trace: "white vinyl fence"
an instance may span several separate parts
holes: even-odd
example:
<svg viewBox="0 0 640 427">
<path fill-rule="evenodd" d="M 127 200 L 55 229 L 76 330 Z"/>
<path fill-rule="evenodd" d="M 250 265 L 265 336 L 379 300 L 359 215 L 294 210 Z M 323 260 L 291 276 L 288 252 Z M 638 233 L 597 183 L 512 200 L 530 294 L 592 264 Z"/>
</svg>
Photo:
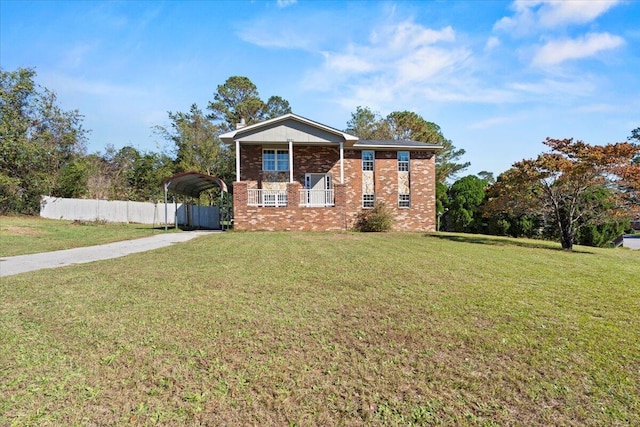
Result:
<svg viewBox="0 0 640 427">
<path fill-rule="evenodd" d="M 161 202 L 157 203 L 151 203 L 128 201 L 115 201 L 91 199 L 80 199 L 58 198 L 46 196 L 42 196 L 40 216 L 45 218 L 84 221 L 100 221 L 124 223 L 165 224 L 165 204 Z M 216 229 L 220 228 L 218 207 L 179 204 L 168 203 L 166 206 L 168 223 L 196 227 Z"/>
<path fill-rule="evenodd" d="M 640 235 L 634 234 L 636 235 L 626 235 L 623 237 L 623 241 L 622 246 L 628 248 L 636 250 L 640 250 Z"/>
</svg>

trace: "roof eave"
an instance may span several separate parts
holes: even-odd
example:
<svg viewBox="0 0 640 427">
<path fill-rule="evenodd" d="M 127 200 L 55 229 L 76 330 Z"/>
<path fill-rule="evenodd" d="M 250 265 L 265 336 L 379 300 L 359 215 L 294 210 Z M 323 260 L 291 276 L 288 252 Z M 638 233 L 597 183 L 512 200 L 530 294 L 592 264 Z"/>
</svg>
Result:
<svg viewBox="0 0 640 427">
<path fill-rule="evenodd" d="M 437 145 L 424 146 L 406 145 L 381 145 L 377 144 L 373 145 L 361 144 L 355 144 L 352 148 L 359 149 L 390 149 L 397 150 L 399 149 L 415 151 L 435 151 L 439 150 L 443 148 L 443 146 Z"/>
<path fill-rule="evenodd" d="M 287 113 L 287 114 L 261 122 L 230 131 L 219 136 L 222 141 L 228 144 L 232 144 L 237 139 L 237 135 L 249 131 L 278 122 L 290 119 L 294 119 L 312 126 L 340 136 L 347 142 L 354 142 L 358 140 L 358 137 L 348 134 L 333 128 L 295 114 L 293 113 Z"/>
</svg>

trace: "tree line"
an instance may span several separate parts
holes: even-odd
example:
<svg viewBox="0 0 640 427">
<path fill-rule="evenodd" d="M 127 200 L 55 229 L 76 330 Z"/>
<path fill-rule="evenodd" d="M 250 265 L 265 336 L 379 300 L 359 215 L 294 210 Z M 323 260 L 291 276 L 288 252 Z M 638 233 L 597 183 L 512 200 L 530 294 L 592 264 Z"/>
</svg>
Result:
<svg viewBox="0 0 640 427">
<path fill-rule="evenodd" d="M 175 173 L 193 171 L 214 175 L 228 182 L 234 179 L 234 148 L 221 143 L 219 135 L 234 128 L 243 119 L 249 125 L 291 112 L 290 102 L 278 96 L 262 99 L 255 84 L 248 77 L 232 76 L 218 87 L 205 112 L 194 103 L 187 112 L 168 112 L 168 126 L 153 126 L 152 131 L 167 144 L 158 152 L 140 150 L 130 145 L 119 149 L 110 144 L 103 153 L 87 153 L 86 144 L 90 132 L 82 127 L 83 117 L 78 110 L 65 111 L 58 104 L 55 92 L 36 84 L 34 69 L 21 68 L 15 71 L 0 70 L 0 214 L 13 213 L 38 214 L 41 195 L 63 197 L 145 201 L 157 201 L 163 198 L 162 181 Z M 410 111 L 396 111 L 384 116 L 360 105 L 352 114 L 345 131 L 362 139 L 409 140 L 433 143 L 443 147 L 436 157 L 436 209 L 439 230 L 559 239 L 565 249 L 570 249 L 574 243 L 604 245 L 628 226 L 628 219 L 640 213 L 640 128 L 634 129 L 626 142 L 597 146 L 570 139 L 543 141 L 551 149 L 534 159 L 519 161 L 495 179 L 490 171 L 455 179 L 471 164 L 460 160 L 465 153 L 444 136 L 439 126 Z M 202 196 L 213 204 L 218 189 Z"/>
<path fill-rule="evenodd" d="M 158 151 L 144 151 L 129 145 L 118 149 L 109 144 L 103 152 L 88 153 L 85 146 L 90 132 L 82 127 L 83 117 L 78 110 L 66 111 L 59 106 L 54 92 L 38 85 L 35 80 L 36 73 L 33 69 L 21 68 L 15 71 L 0 70 L 0 214 L 14 213 L 39 214 L 41 195 L 60 197 L 142 201 L 156 201 L 163 198 L 162 180 L 180 172 L 193 171 L 217 176 L 226 181 L 234 179 L 234 150 L 222 143 L 218 135 L 233 128 L 241 118 L 250 124 L 291 112 L 289 102 L 276 95 L 262 101 L 255 85 L 246 77 L 234 76 L 218 87 L 205 113 L 194 103 L 187 112 L 168 112 L 168 126 L 153 126 L 152 131 L 166 143 L 165 148 Z M 216 190 L 202 196 L 213 202 Z"/>
</svg>

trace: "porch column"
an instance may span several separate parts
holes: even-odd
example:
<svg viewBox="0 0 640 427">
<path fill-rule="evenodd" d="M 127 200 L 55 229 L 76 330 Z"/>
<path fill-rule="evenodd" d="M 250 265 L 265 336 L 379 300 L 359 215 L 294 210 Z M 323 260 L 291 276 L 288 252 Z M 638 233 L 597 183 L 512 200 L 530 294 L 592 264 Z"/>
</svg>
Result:
<svg viewBox="0 0 640 427">
<path fill-rule="evenodd" d="M 289 182 L 291 183 L 295 182 L 293 180 L 293 139 L 290 138 L 286 141 L 288 141 L 289 164 Z"/>
<path fill-rule="evenodd" d="M 339 152 L 340 158 L 340 184 L 344 184 L 344 143 L 340 142 Z"/>
<path fill-rule="evenodd" d="M 240 142 L 239 140 L 235 140 L 235 154 L 236 174 L 236 182 L 240 182 Z"/>
</svg>

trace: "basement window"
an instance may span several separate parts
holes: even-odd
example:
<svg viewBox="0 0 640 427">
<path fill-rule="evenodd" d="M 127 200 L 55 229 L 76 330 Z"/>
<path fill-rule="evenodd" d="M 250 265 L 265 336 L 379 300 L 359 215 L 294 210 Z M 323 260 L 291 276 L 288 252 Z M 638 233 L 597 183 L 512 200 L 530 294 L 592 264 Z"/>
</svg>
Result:
<svg viewBox="0 0 640 427">
<path fill-rule="evenodd" d="M 363 208 L 373 208 L 375 203 L 375 195 L 373 194 L 363 194 L 363 199 L 362 204 Z"/>
<path fill-rule="evenodd" d="M 399 194 L 398 197 L 398 207 L 401 208 L 410 208 L 410 195 L 408 194 Z"/>
</svg>

